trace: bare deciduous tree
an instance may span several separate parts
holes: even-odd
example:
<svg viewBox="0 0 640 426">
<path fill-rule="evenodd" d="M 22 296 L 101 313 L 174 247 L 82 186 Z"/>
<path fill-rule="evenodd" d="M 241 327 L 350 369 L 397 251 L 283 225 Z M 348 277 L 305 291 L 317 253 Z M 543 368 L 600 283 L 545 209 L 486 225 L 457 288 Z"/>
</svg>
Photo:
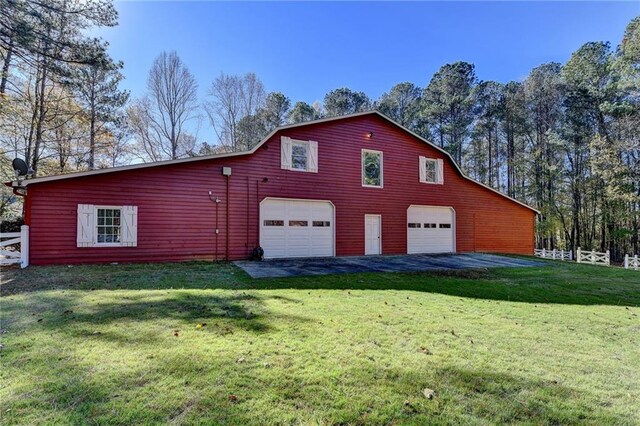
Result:
<svg viewBox="0 0 640 426">
<path fill-rule="evenodd" d="M 176 159 L 192 153 L 195 146 L 195 138 L 187 133 L 187 123 L 195 118 L 198 106 L 197 99 L 197 83 L 194 77 L 175 52 L 163 52 L 156 59 L 150 71 L 148 81 L 148 93 L 146 97 L 134 103 L 128 112 L 133 133 L 141 149 L 141 153 L 144 158 L 154 161 L 165 159 Z"/>
<path fill-rule="evenodd" d="M 246 143 L 242 143 L 238 126 L 242 120 L 245 127 L 256 120 L 248 120 L 247 117 L 254 116 L 264 106 L 266 95 L 263 84 L 254 73 L 249 73 L 242 77 L 221 73 L 213 82 L 208 93 L 210 99 L 205 104 L 205 109 L 221 144 L 229 150 L 237 151 L 249 148 Z M 256 129 L 244 129 L 242 133 L 256 134 L 260 132 Z"/>
</svg>

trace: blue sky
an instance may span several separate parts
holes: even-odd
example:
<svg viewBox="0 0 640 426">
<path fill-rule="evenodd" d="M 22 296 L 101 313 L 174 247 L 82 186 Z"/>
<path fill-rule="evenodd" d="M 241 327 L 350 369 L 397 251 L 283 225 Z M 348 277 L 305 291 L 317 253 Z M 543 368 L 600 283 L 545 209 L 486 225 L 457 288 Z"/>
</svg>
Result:
<svg viewBox="0 0 640 426">
<path fill-rule="evenodd" d="M 365 92 L 374 99 L 398 82 L 411 81 L 423 87 L 442 64 L 462 60 L 474 63 L 479 78 L 504 82 L 523 79 L 533 67 L 549 61 L 565 62 L 578 47 L 588 41 L 610 41 L 613 46 L 618 45 L 627 23 L 640 13 L 640 2 L 564 2 L 507 3 L 503 2 L 414 2 L 398 3 L 364 2 L 335 3 L 321 2 L 244 3 L 200 2 L 117 2 L 120 26 L 96 32 L 110 43 L 110 53 L 115 59 L 124 61 L 125 86 L 136 98 L 144 93 L 148 71 L 156 55 L 164 50 L 176 50 L 198 80 L 202 98 L 213 79 L 222 71 L 231 74 L 254 72 L 262 79 L 268 91 L 282 91 L 294 101 L 320 101 L 326 92 L 344 86 Z"/>
</svg>

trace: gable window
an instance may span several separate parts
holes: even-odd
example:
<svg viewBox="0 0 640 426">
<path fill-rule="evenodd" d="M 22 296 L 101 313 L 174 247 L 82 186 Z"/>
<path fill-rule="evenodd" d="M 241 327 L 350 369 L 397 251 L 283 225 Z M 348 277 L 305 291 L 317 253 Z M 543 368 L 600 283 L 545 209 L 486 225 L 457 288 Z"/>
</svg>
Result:
<svg viewBox="0 0 640 426">
<path fill-rule="evenodd" d="M 137 246 L 137 206 L 97 206 L 89 204 L 79 204 L 77 210 L 77 247 L 113 247 L 122 246 L 133 247 Z"/>
<path fill-rule="evenodd" d="M 362 185 L 366 187 L 383 187 L 383 156 L 382 152 L 363 149 L 362 152 Z"/>
<path fill-rule="evenodd" d="M 432 159 L 421 156 L 419 157 L 420 177 L 420 182 L 424 183 L 437 184 L 443 184 L 443 160 L 439 159 Z"/>
<path fill-rule="evenodd" d="M 308 147 L 307 143 L 294 142 L 292 145 L 292 169 L 295 170 L 308 171 L 308 152 L 307 154 Z"/>
<path fill-rule="evenodd" d="M 281 139 L 281 169 L 287 170 L 318 173 L 318 146 L 316 141 L 295 140 L 284 136 Z"/>
</svg>

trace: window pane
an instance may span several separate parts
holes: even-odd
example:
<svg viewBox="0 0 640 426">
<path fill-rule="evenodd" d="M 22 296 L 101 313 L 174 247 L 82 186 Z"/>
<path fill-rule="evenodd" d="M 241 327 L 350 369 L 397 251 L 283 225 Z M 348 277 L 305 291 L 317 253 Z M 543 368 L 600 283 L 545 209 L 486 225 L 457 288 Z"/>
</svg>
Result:
<svg viewBox="0 0 640 426">
<path fill-rule="evenodd" d="M 451 224 L 440 224 L 439 227 L 442 228 L 451 228 Z"/>
<path fill-rule="evenodd" d="M 313 221 L 313 227 L 330 227 L 330 221 Z"/>
<path fill-rule="evenodd" d="M 289 222 L 289 226 L 292 227 L 304 227 L 308 226 L 308 221 L 296 220 L 290 220 Z"/>
<path fill-rule="evenodd" d="M 421 226 L 421 224 L 419 223 L 408 223 L 408 228 L 420 228 Z"/>
<path fill-rule="evenodd" d="M 363 184 L 373 186 L 381 186 L 381 157 L 380 153 L 368 152 L 364 151 L 363 154 Z"/>
<path fill-rule="evenodd" d="M 437 226 L 437 224 L 433 223 L 425 223 L 424 226 L 424 228 L 436 228 Z"/>
<path fill-rule="evenodd" d="M 427 160 L 425 164 L 425 171 L 426 181 L 429 182 L 436 182 L 437 178 L 437 172 L 436 174 L 437 166 L 437 161 L 435 160 Z"/>
<path fill-rule="evenodd" d="M 264 222 L 264 226 L 284 226 L 284 221 L 282 220 L 265 220 Z"/>
<path fill-rule="evenodd" d="M 120 219 L 121 213 L 120 209 L 111 209 L 101 208 L 97 210 L 97 220 L 96 231 L 97 237 L 96 239 L 97 243 L 118 243 L 122 240 L 120 239 L 121 231 L 121 224 Z"/>
<path fill-rule="evenodd" d="M 307 144 L 292 144 L 292 168 L 298 170 L 307 170 Z"/>
</svg>

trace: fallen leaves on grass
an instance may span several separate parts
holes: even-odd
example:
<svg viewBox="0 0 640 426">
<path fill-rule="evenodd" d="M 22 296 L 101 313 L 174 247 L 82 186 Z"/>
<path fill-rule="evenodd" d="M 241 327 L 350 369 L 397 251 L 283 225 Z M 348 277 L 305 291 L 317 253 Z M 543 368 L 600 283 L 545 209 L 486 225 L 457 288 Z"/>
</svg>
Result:
<svg viewBox="0 0 640 426">
<path fill-rule="evenodd" d="M 238 397 L 235 395 L 232 394 L 228 396 L 228 398 L 229 402 L 234 403 L 238 403 Z"/>
<path fill-rule="evenodd" d="M 196 324 L 196 329 L 201 329 L 207 325 L 206 323 L 200 323 Z"/>
<path fill-rule="evenodd" d="M 432 389 L 426 388 L 423 390 L 423 394 L 425 397 L 426 398 L 430 400 L 434 398 L 436 394 L 434 390 Z"/>
<path fill-rule="evenodd" d="M 174 329 L 173 334 L 175 337 L 179 337 L 179 330 L 175 330 Z"/>
<path fill-rule="evenodd" d="M 420 352 L 421 352 L 427 355 L 432 355 L 432 353 L 427 347 L 421 346 L 420 348 Z"/>
</svg>

